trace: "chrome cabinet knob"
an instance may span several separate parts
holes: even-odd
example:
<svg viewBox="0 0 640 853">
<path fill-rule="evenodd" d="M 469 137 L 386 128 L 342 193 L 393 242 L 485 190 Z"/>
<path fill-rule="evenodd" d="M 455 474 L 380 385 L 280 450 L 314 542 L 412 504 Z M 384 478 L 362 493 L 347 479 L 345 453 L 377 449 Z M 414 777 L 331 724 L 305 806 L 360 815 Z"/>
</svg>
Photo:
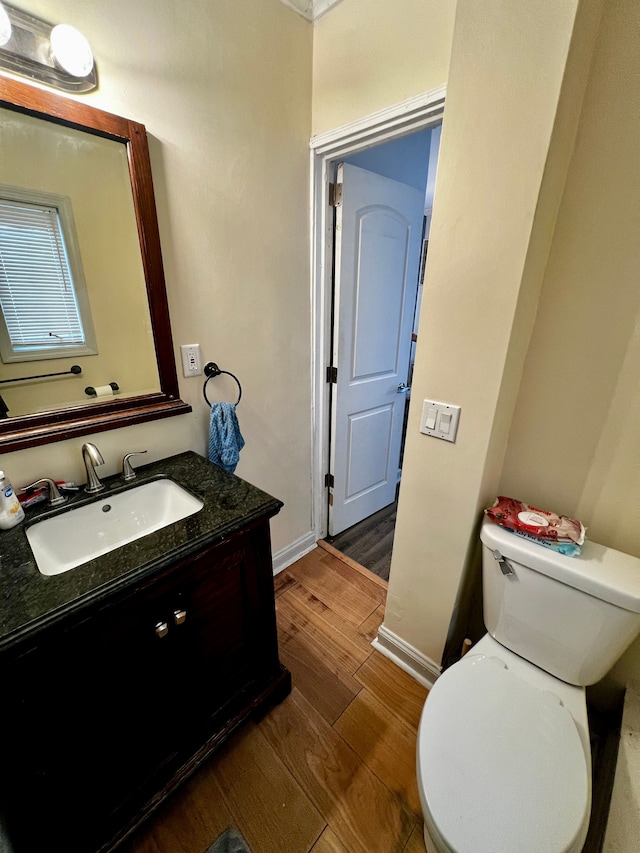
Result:
<svg viewBox="0 0 640 853">
<path fill-rule="evenodd" d="M 155 626 L 155 632 L 158 637 L 161 638 L 165 637 L 168 633 L 169 629 L 167 622 L 159 621 Z"/>
<path fill-rule="evenodd" d="M 174 612 L 174 621 L 176 625 L 181 625 L 185 622 L 186 618 L 186 611 L 181 609 L 175 609 Z"/>
</svg>

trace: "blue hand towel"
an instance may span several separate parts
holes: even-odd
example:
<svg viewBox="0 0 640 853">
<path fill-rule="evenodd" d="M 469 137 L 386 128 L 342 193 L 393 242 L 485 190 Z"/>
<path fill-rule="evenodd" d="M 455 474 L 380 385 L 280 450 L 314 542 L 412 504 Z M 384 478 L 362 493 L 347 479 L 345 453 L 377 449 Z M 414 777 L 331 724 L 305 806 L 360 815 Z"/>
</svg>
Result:
<svg viewBox="0 0 640 853">
<path fill-rule="evenodd" d="M 241 435 L 236 413 L 236 404 L 224 402 L 211 404 L 209 440 L 209 460 L 221 467 L 228 472 L 234 472 L 239 460 L 239 453 L 246 443 Z"/>
</svg>

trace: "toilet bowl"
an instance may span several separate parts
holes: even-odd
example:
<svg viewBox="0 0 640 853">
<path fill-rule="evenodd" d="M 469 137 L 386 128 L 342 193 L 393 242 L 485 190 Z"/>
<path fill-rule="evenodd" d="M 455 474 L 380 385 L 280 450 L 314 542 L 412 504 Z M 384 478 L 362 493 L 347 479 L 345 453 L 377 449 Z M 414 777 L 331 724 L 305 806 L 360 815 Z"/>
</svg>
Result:
<svg viewBox="0 0 640 853">
<path fill-rule="evenodd" d="M 427 698 L 419 726 L 417 742 L 417 777 L 425 827 L 427 853 L 580 853 L 588 830 L 591 805 L 591 760 L 585 687 L 601 678 L 640 631 L 640 560 L 587 541 L 580 557 L 567 557 L 516 536 L 486 519 L 482 524 L 484 615 L 488 632 L 466 655 L 439 677 Z"/>
<path fill-rule="evenodd" d="M 588 829 L 591 798 L 591 761 L 584 689 L 565 684 L 507 650 L 487 635 L 459 662 L 445 672 L 435 684 L 424 707 L 418 732 L 417 771 L 428 853 L 561 853 L 580 853 Z"/>
</svg>

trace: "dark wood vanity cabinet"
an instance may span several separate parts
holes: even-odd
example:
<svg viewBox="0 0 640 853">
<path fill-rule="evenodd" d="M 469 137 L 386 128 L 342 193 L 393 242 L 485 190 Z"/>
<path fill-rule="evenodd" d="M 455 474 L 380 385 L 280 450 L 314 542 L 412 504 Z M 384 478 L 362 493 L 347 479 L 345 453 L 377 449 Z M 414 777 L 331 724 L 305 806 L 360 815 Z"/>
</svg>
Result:
<svg viewBox="0 0 640 853">
<path fill-rule="evenodd" d="M 282 699 L 290 690 L 290 677 L 278 659 L 268 519 L 256 522 L 226 539 L 137 582 L 54 624 L 4 657 L 3 668 L 3 779 L 6 826 L 15 853 L 39 850 L 45 844 L 76 853 L 110 850 L 225 739 L 247 715 Z"/>
</svg>

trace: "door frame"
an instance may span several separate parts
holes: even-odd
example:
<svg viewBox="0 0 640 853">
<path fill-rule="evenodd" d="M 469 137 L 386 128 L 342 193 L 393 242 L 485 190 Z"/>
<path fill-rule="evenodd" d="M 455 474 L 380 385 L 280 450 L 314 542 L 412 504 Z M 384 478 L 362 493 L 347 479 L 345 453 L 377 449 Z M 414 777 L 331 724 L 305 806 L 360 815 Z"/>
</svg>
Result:
<svg viewBox="0 0 640 853">
<path fill-rule="evenodd" d="M 310 143 L 311 170 L 311 260 L 312 408 L 312 495 L 313 530 L 315 540 L 326 537 L 328 527 L 328 504 L 326 498 L 325 474 L 329 471 L 330 387 L 326 380 L 326 370 L 331 358 L 333 214 L 328 202 L 328 187 L 335 160 L 441 123 L 443 118 L 446 89 L 445 85 L 328 132 L 312 137 Z"/>
</svg>

